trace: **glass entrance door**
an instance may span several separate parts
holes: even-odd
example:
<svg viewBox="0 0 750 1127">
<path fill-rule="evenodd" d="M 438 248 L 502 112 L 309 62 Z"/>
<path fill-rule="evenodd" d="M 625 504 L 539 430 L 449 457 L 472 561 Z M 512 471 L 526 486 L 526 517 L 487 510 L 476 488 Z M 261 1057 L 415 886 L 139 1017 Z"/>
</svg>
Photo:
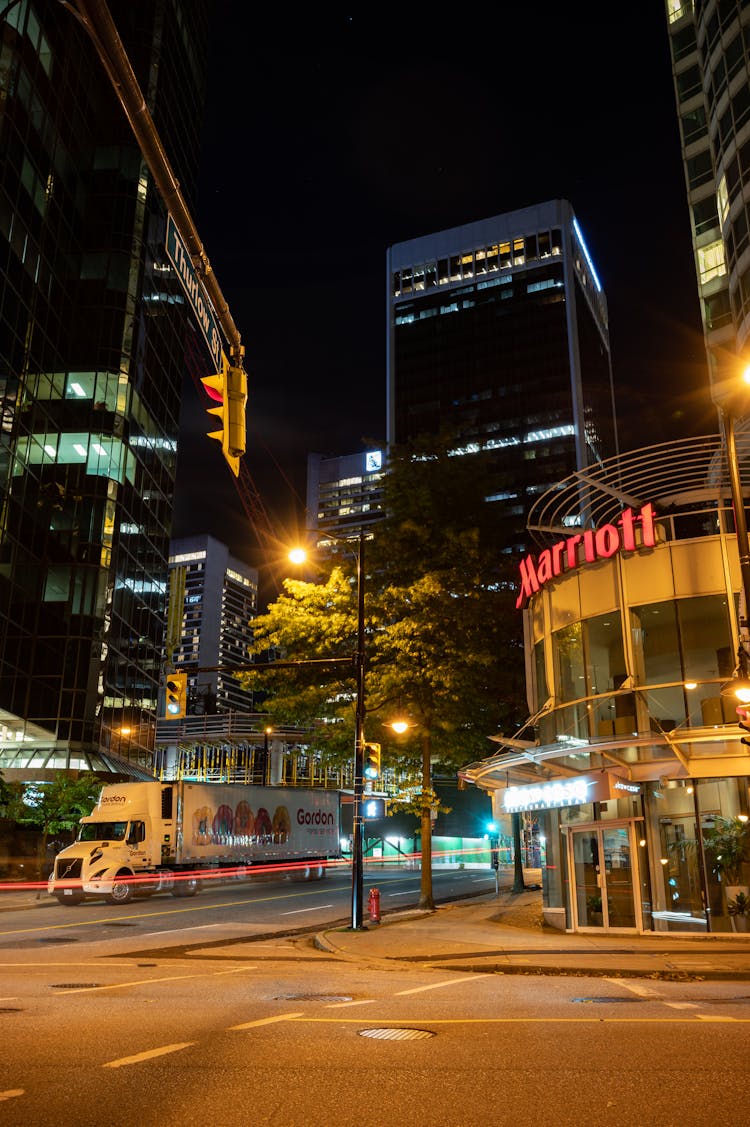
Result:
<svg viewBox="0 0 750 1127">
<path fill-rule="evenodd" d="M 574 899 L 576 912 L 576 926 L 580 928 L 631 929 L 636 928 L 636 911 L 632 862 L 633 851 L 631 840 L 632 828 L 628 825 L 608 827 L 591 827 L 573 832 Z"/>
</svg>

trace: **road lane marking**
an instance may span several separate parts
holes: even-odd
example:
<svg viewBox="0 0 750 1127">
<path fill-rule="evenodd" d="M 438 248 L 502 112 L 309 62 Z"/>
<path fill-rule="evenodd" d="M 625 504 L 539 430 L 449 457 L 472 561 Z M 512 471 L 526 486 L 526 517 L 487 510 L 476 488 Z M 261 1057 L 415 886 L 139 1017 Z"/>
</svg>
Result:
<svg viewBox="0 0 750 1127">
<path fill-rule="evenodd" d="M 375 999 L 367 999 L 363 1000 L 358 1000 L 339 1003 L 332 1003 L 324 1008 L 345 1008 L 370 1004 L 374 1004 Z"/>
<path fill-rule="evenodd" d="M 20 1096 L 26 1093 L 24 1089 L 11 1089 L 0 1092 L 0 1101 L 3 1101 Z"/>
<path fill-rule="evenodd" d="M 172 1053 L 176 1052 L 195 1044 L 195 1042 L 189 1042 L 185 1043 L 178 1043 L 161 1047 L 128 1057 L 122 1058 L 104 1063 L 101 1067 L 108 1068 L 117 1068 L 127 1066 Z"/>
<path fill-rule="evenodd" d="M 285 1021 L 300 1019 L 304 1015 L 300 1012 L 275 1016 L 228 1027 L 230 1031 L 242 1030 L 246 1029 L 255 1028 Z"/>
<path fill-rule="evenodd" d="M 672 1008 L 679 1009 L 693 1009 L 698 1008 L 698 1003 L 682 1002 L 665 1002 L 664 1004 Z"/>
<path fill-rule="evenodd" d="M 604 980 L 614 985 L 631 991 L 631 992 L 644 997 L 661 997 L 660 993 L 646 986 L 621 978 L 605 978 Z"/>
<path fill-rule="evenodd" d="M 440 988 L 454 984 L 459 983 L 473 982 L 483 977 L 488 977 L 488 974 L 473 974 L 469 980 L 466 975 L 461 977 L 436 983 L 397 992 L 394 996 L 398 996 L 414 994 Z"/>
<path fill-rule="evenodd" d="M 671 965 L 673 969 L 696 970 L 712 970 L 717 964 L 713 961 L 702 961 L 676 956 Z"/>
<path fill-rule="evenodd" d="M 186 974 L 156 978 L 150 978 L 139 980 L 134 980 L 102 986 L 85 987 L 66 989 L 56 991 L 56 996 L 90 992 L 98 992 L 134 986 L 159 984 L 164 982 L 187 981 L 194 979 L 239 973 L 249 970 L 257 970 L 257 965 L 250 965 L 234 968 L 200 974 Z"/>
<path fill-rule="evenodd" d="M 58 968 L 85 968 L 102 967 L 100 960 L 88 961 L 63 960 L 59 961 L 0 963 L 0 970 L 18 971 L 19 969 L 28 970 L 42 970 Z M 119 962 L 116 958 L 111 959 L 107 958 L 107 967 L 132 967 L 133 960 L 132 958 Z"/>
<path fill-rule="evenodd" d="M 701 1014 L 697 1014 L 696 1017 L 698 1021 L 721 1022 L 728 1022 L 733 1023 L 739 1019 L 729 1016 L 713 1015 Z"/>
<path fill-rule="evenodd" d="M 109 924 L 120 921 L 156 919 L 165 916 L 181 915 L 212 910 L 223 910 L 234 907 L 252 905 L 279 900 L 325 894 L 330 894 L 329 889 L 312 889 L 308 891 L 299 891 L 263 896 L 256 896 L 234 901 L 230 901 L 217 904 L 199 904 L 195 906 L 136 913 L 120 916 L 109 916 L 96 919 L 86 918 L 79 919 L 72 922 L 0 931 L 0 937 L 15 936 L 24 934 L 51 931 L 58 931 L 100 924 Z M 25 909 L 14 909 L 21 912 Z"/>
<path fill-rule="evenodd" d="M 307 912 L 317 911 L 328 908 L 332 908 L 333 904 L 327 904 L 325 905 L 318 905 L 310 908 L 298 909 L 280 913 L 282 915 L 286 915 L 299 914 Z"/>
<path fill-rule="evenodd" d="M 553 1017 L 527 1018 L 478 1018 L 430 1019 L 425 1022 L 424 1018 L 397 1019 L 381 1018 L 360 1019 L 340 1017 L 321 1017 L 289 1014 L 284 1017 L 270 1020 L 294 1020 L 300 1023 L 361 1024 L 364 1019 L 368 1025 L 396 1026 L 412 1025 L 416 1022 L 430 1026 L 456 1024 L 468 1025 L 491 1024 L 615 1024 L 645 1024 L 649 1025 L 670 1024 L 694 1024 L 699 1015 L 690 1018 L 676 1017 L 633 1018 L 611 1017 L 593 1017 L 559 1018 Z M 715 1020 L 733 1021 L 737 1024 L 750 1024 L 750 1018 L 744 1019 L 714 1019 Z M 263 1021 L 254 1024 L 265 1024 Z"/>
<path fill-rule="evenodd" d="M 197 930 L 205 930 L 213 928 L 224 928 L 228 926 L 233 926 L 222 923 L 205 923 L 188 927 L 162 930 L 139 934 L 139 939 L 146 939 L 154 936 L 159 937 L 174 934 L 183 934 L 190 931 Z"/>
</svg>

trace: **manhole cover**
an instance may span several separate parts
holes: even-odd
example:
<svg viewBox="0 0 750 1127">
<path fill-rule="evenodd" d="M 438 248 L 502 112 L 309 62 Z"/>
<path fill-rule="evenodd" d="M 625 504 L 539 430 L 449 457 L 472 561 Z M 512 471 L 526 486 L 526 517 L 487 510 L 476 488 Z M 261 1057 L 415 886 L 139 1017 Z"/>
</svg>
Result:
<svg viewBox="0 0 750 1127">
<path fill-rule="evenodd" d="M 41 943 L 51 943 L 58 944 L 73 943 L 77 942 L 77 938 L 67 937 L 42 937 L 37 940 Z"/>
<path fill-rule="evenodd" d="M 273 1000 L 294 1001 L 313 1001 L 331 1003 L 348 1002 L 353 1000 L 352 996 L 320 995 L 321 994 L 296 993 L 278 996 Z"/>
<path fill-rule="evenodd" d="M 60 984 L 51 984 L 50 988 L 55 989 L 86 989 L 97 988 L 101 985 L 97 983 L 64 983 Z"/>
<path fill-rule="evenodd" d="M 414 1040 L 431 1038 L 435 1035 L 432 1031 L 409 1028 L 371 1028 L 358 1031 L 360 1036 L 376 1039 L 391 1040 Z"/>
<path fill-rule="evenodd" d="M 152 968 L 157 966 L 159 964 L 151 963 L 143 963 L 141 964 L 137 964 L 135 965 L 139 968 Z"/>
<path fill-rule="evenodd" d="M 137 926 L 135 923 L 128 921 L 105 921 L 104 926 L 109 927 L 130 927 Z"/>
<path fill-rule="evenodd" d="M 625 996 L 623 997 L 577 997 L 570 1000 L 574 1003 L 602 1004 L 615 1003 L 628 1003 L 645 1001 L 644 999 L 636 997 Z"/>
<path fill-rule="evenodd" d="M 0 1013 L 15 1013 L 22 1012 L 20 1008 L 12 1007 L 0 1007 Z"/>
</svg>

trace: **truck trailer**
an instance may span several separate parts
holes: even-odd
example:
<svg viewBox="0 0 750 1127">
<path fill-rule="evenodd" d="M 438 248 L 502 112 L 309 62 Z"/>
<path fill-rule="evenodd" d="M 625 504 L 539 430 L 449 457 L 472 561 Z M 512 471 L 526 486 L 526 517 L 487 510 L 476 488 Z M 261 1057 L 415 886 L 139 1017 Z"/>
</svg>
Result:
<svg viewBox="0 0 750 1127">
<path fill-rule="evenodd" d="M 179 897 L 195 895 L 203 879 L 251 876 L 260 865 L 288 865 L 290 875 L 300 879 L 323 879 L 328 862 L 341 860 L 340 821 L 340 793 L 332 791 L 176 781 L 167 783 L 152 781 L 104 785 L 93 813 L 81 819 L 77 840 L 58 854 L 48 884 L 48 892 L 63 904 L 77 904 L 88 898 L 103 897 L 110 903 L 123 905 L 137 896 L 165 890 Z"/>
</svg>

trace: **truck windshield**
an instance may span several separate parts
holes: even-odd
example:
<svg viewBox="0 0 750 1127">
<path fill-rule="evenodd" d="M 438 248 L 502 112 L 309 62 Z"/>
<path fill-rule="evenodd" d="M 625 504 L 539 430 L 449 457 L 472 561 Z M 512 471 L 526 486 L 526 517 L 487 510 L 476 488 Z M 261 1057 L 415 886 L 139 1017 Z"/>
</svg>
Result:
<svg viewBox="0 0 750 1127">
<path fill-rule="evenodd" d="M 127 821 L 117 821 L 113 822 L 106 822 L 86 823 L 81 826 L 78 837 L 78 841 L 108 841 L 115 840 L 119 841 L 124 840 L 128 823 Z"/>
</svg>

